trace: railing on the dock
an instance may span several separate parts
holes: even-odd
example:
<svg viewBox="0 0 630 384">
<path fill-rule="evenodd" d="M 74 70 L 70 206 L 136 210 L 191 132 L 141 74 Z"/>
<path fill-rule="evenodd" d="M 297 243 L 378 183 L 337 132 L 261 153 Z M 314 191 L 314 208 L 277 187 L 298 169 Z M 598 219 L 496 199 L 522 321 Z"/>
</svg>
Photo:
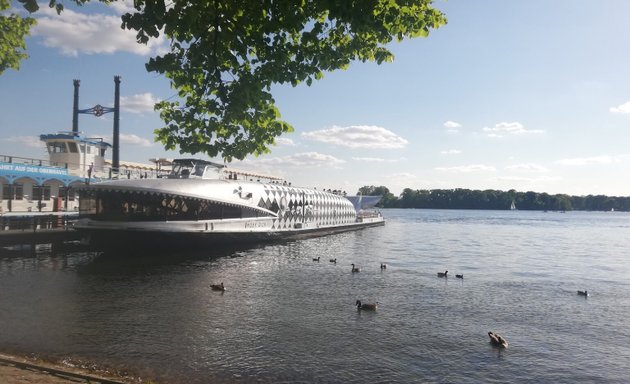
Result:
<svg viewBox="0 0 630 384">
<path fill-rule="evenodd" d="M 126 164 L 123 162 L 119 167 L 117 172 L 111 165 L 106 164 L 99 169 L 93 169 L 93 172 L 89 172 L 89 165 L 69 162 L 60 163 L 47 160 L 7 155 L 0 155 L 0 162 L 16 164 L 21 164 L 42 167 L 49 167 L 66 168 L 71 175 L 82 177 L 91 177 L 98 180 L 104 180 L 122 178 L 138 179 L 143 178 L 155 178 L 165 176 L 171 172 L 169 168 L 163 169 L 157 166 L 146 165 L 142 164 Z"/>
<path fill-rule="evenodd" d="M 28 231 L 32 232 L 36 232 L 40 230 L 61 229 L 68 230 L 72 228 L 73 222 L 79 217 L 75 214 L 64 214 L 52 215 L 23 215 L 7 216 L 9 215 L 0 216 L 0 233 L 15 232 L 24 232 Z"/>
</svg>

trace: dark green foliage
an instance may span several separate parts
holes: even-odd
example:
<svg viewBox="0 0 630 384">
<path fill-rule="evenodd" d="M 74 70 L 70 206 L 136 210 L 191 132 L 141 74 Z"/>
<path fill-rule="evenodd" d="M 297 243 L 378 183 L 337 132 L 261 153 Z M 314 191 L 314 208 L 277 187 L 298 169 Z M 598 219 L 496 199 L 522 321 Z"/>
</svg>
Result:
<svg viewBox="0 0 630 384">
<path fill-rule="evenodd" d="M 397 198 L 384 186 L 374 187 L 376 186 L 364 186 L 359 189 L 358 193 L 367 196 L 380 196 L 382 197 L 380 201 L 377 205 L 379 207 L 386 207 L 390 206 L 396 202 Z"/>
<path fill-rule="evenodd" d="M 24 37 L 29 34 L 30 28 L 36 21 L 32 18 L 23 18 L 13 12 L 5 16 L 4 11 L 10 8 L 10 0 L 0 0 L 0 76 L 6 69 L 13 69 L 18 70 L 22 60 L 29 56 L 24 52 L 26 48 Z"/>
</svg>

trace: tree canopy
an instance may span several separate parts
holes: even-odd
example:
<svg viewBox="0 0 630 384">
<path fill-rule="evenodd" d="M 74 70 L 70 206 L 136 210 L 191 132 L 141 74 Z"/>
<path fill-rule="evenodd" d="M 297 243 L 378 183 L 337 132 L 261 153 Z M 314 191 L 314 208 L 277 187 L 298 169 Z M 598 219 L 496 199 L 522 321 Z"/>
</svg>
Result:
<svg viewBox="0 0 630 384">
<path fill-rule="evenodd" d="M 254 1 L 232 0 L 199 1 L 185 0 L 134 0 L 135 12 L 122 15 L 122 27 L 137 31 L 137 42 L 144 43 L 163 34 L 170 40 L 170 52 L 152 57 L 146 65 L 148 71 L 165 75 L 178 93 L 179 100 L 163 101 L 156 105 L 165 126 L 155 130 L 157 139 L 169 150 L 179 149 L 183 153 L 204 153 L 212 157 L 220 155 L 227 160 L 242 159 L 249 154 L 267 153 L 279 135 L 293 130 L 292 126 L 282 119 L 271 92 L 272 85 L 310 83 L 323 77 L 323 72 L 346 68 L 354 61 L 390 62 L 394 57 L 385 45 L 395 40 L 428 36 L 429 31 L 446 23 L 446 17 L 432 6 L 432 0 L 350 0 L 346 1 L 324 0 L 260 0 Z M 37 5 L 35 0 L 18 0 L 28 6 Z M 50 0 L 50 6 L 59 6 L 58 0 Z M 86 0 L 75 0 L 79 5 Z"/>
<path fill-rule="evenodd" d="M 20 62 L 28 56 L 25 52 L 26 47 L 24 39 L 29 32 L 31 26 L 35 23 L 34 19 L 28 17 L 24 18 L 13 12 L 5 14 L 10 7 L 10 0 L 0 0 L 0 76 L 6 69 L 19 69 Z"/>
</svg>

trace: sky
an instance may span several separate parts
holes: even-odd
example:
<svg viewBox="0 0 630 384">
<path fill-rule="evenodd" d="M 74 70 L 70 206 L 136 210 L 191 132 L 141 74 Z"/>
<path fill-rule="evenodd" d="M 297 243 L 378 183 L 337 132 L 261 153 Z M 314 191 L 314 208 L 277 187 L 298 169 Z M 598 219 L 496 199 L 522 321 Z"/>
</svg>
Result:
<svg viewBox="0 0 630 384">
<path fill-rule="evenodd" d="M 552 194 L 630 196 L 630 1 L 620 0 L 453 0 L 435 1 L 433 5 L 445 13 L 449 23 L 428 36 L 387 45 L 396 57 L 393 63 L 354 63 L 346 70 L 325 73 L 324 78 L 310 86 L 276 86 L 271 90 L 284 120 L 292 124 L 296 131 L 279 137 L 270 154 L 234 162 L 228 166 L 277 175 L 301 186 L 344 190 L 353 195 L 363 185 L 385 186 L 397 196 L 404 189 L 488 189 L 544 192 Z M 157 101 L 177 97 L 165 77 L 146 72 L 144 65 L 152 55 L 164 53 L 169 43 L 162 38 L 145 45 L 136 44 L 134 32 L 120 30 L 120 16 L 129 6 L 122 1 L 108 7 L 97 3 L 75 8 L 68 4 L 60 17 L 42 3 L 34 29 L 27 41 L 28 58 L 18 71 L 8 70 L 0 76 L 0 154 L 24 157 L 48 158 L 38 135 L 72 130 L 73 79 L 80 79 L 80 109 L 97 105 L 114 106 L 114 75 L 121 75 L 121 160 L 148 163 L 151 157 L 188 157 L 154 142 L 153 131 L 163 124 L 152 106 Z M 88 137 L 102 137 L 111 143 L 113 114 L 101 116 L 79 115 L 79 130 Z"/>
</svg>

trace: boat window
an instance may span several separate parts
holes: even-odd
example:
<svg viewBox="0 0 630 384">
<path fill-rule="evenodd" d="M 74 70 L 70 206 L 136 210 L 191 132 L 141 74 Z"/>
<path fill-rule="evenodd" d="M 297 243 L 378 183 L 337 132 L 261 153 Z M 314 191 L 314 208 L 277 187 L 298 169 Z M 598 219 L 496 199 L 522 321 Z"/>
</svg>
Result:
<svg viewBox="0 0 630 384">
<path fill-rule="evenodd" d="M 194 168 L 193 176 L 194 175 L 195 176 L 201 177 L 204 175 L 205 167 L 206 169 L 205 165 L 201 164 L 196 164 Z"/>
<path fill-rule="evenodd" d="M 173 178 L 188 178 L 193 170 L 194 170 L 193 165 L 189 163 L 175 163 L 173 166 L 172 172 L 170 176 L 168 177 Z"/>
<path fill-rule="evenodd" d="M 78 151 L 77 144 L 74 142 L 69 142 L 68 145 L 69 151 L 72 153 L 77 153 Z"/>
<path fill-rule="evenodd" d="M 95 220 L 128 221 L 185 221 L 227 219 L 233 219 L 247 217 L 267 216 L 267 214 L 258 210 L 245 207 L 223 204 L 212 201 L 188 198 L 179 196 L 141 195 L 133 193 L 127 193 L 104 191 L 93 191 L 87 190 L 81 192 L 80 205 L 80 215 L 89 217 Z"/>
</svg>

